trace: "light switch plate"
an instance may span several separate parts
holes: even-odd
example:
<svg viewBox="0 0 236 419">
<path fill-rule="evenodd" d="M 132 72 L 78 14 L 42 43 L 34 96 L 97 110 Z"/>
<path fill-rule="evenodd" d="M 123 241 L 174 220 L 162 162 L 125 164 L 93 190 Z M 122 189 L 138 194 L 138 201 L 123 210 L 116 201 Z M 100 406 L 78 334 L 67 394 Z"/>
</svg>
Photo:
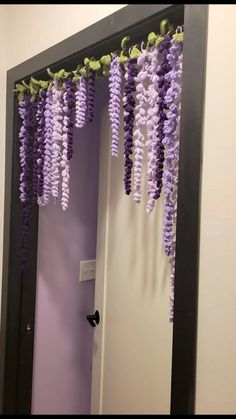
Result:
<svg viewBox="0 0 236 419">
<path fill-rule="evenodd" d="M 96 260 L 88 260 L 84 261 L 80 261 L 80 271 L 79 282 L 81 282 L 95 279 L 96 273 Z"/>
</svg>

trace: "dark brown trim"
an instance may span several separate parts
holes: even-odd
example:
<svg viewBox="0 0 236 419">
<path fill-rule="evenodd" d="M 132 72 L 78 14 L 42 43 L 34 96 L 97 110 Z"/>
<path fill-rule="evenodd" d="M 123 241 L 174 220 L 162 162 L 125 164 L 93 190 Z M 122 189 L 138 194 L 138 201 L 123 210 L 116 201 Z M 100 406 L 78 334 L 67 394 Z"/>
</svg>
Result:
<svg viewBox="0 0 236 419">
<path fill-rule="evenodd" d="M 204 74 L 206 32 L 206 18 L 207 6 L 195 5 L 130 5 L 113 14 L 17 66 L 7 72 L 6 160 L 5 179 L 4 243 L 3 256 L 3 277 L 0 346 L 0 412 L 4 414 L 30 414 L 33 359 L 35 296 L 37 256 L 37 231 L 38 213 L 37 208 L 33 211 L 31 226 L 31 245 L 30 265 L 28 271 L 22 276 L 20 272 L 21 216 L 18 188 L 19 184 L 18 135 L 19 122 L 13 92 L 14 83 L 32 74 L 45 77 L 47 67 L 51 67 L 54 72 L 62 63 L 66 69 L 73 67 L 86 55 L 99 55 L 117 47 L 121 37 L 129 33 L 133 41 L 149 33 L 151 29 L 158 28 L 161 19 L 168 16 L 174 24 L 182 24 L 185 15 L 184 74 L 181 136 L 180 179 L 178 209 L 175 313 L 173 351 L 172 392 L 171 413 L 193 413 L 194 405 L 197 298 L 198 267 L 199 225 L 200 159 L 201 151 Z M 26 332 L 27 322 L 32 326 L 31 333 Z M 195 25 L 199 25 L 197 34 Z M 194 40 L 197 35 L 199 41 Z M 200 70 L 196 71 L 197 65 Z"/>
<path fill-rule="evenodd" d="M 184 27 L 185 37 L 184 43 L 182 95 L 181 107 L 181 133 L 178 196 L 176 259 L 174 323 L 173 336 L 172 371 L 171 414 L 194 414 L 195 392 L 197 329 L 198 285 L 200 213 L 201 172 L 202 164 L 203 118 L 205 94 L 205 74 L 206 56 L 208 7 L 204 5 L 191 6 L 185 5 Z"/>
</svg>

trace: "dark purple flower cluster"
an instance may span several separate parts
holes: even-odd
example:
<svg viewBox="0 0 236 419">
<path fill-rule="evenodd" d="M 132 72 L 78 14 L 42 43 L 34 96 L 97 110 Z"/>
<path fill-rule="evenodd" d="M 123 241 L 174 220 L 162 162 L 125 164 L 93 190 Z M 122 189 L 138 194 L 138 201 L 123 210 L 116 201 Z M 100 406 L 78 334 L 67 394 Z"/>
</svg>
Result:
<svg viewBox="0 0 236 419">
<path fill-rule="evenodd" d="M 67 117 L 67 124 L 66 128 L 67 132 L 67 139 L 68 143 L 67 147 L 67 160 L 71 160 L 73 153 L 73 122 L 74 118 L 75 100 L 74 86 L 73 82 L 71 78 L 68 78 L 65 82 L 65 87 L 66 93 L 64 97 L 65 105 L 64 113 Z"/>
<path fill-rule="evenodd" d="M 87 80 L 87 105 L 86 122 L 88 123 L 93 121 L 94 117 L 94 104 L 95 86 L 95 73 L 94 71 L 90 69 L 89 72 L 89 76 Z"/>
<path fill-rule="evenodd" d="M 171 70 L 170 64 L 167 58 L 171 44 L 171 37 L 167 34 L 159 47 L 159 56 L 162 61 L 160 68 L 157 73 L 158 77 L 159 77 L 158 82 L 158 120 L 157 132 L 158 140 L 156 153 L 156 171 L 155 175 L 156 185 L 156 191 L 154 195 L 154 199 L 158 199 L 160 197 L 163 184 L 162 177 L 163 179 L 164 153 L 164 149 L 163 140 L 165 136 L 164 132 L 164 128 L 165 120 L 167 119 L 166 115 L 167 105 L 165 99 L 166 93 L 170 86 L 170 82 L 165 78 L 166 74 Z"/>
<path fill-rule="evenodd" d="M 134 116 L 135 102 L 134 94 L 136 89 L 135 82 L 135 77 L 137 76 L 138 72 L 136 60 L 130 58 L 126 64 L 125 67 L 126 72 L 125 75 L 124 96 L 123 100 L 124 114 L 124 146 L 125 168 L 124 183 L 125 187 L 125 191 L 128 196 L 131 192 L 131 177 L 133 162 L 130 156 L 132 155 L 133 139 Z"/>
</svg>

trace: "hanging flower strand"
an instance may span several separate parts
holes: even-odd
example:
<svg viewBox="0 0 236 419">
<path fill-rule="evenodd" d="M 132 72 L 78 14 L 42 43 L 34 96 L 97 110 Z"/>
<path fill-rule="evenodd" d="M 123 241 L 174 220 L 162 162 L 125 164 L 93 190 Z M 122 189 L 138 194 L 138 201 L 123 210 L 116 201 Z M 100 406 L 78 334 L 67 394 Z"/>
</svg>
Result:
<svg viewBox="0 0 236 419">
<path fill-rule="evenodd" d="M 182 42 L 178 42 L 178 39 L 172 39 L 171 46 L 167 58 L 172 68 L 170 72 L 166 75 L 166 79 L 170 82 L 170 86 L 167 91 L 165 99 L 169 109 L 167 113 L 167 120 L 165 121 L 164 128 L 165 137 L 163 141 L 166 148 L 166 155 L 163 180 L 164 186 L 164 209 L 163 232 L 163 248 L 170 261 L 171 281 L 170 308 L 170 321 L 173 321 L 174 311 L 174 287 L 175 265 L 176 231 L 177 201 L 178 168 L 179 156 L 179 128 L 181 104 L 180 102 L 181 94 L 182 62 Z"/>
<path fill-rule="evenodd" d="M 157 134 L 156 128 L 158 124 L 158 79 L 157 72 L 160 67 L 158 59 L 158 49 L 153 47 L 148 54 L 150 64 L 148 68 L 148 74 L 150 82 L 148 89 L 148 98 L 147 121 L 147 143 L 146 141 L 147 149 L 147 191 L 149 199 L 146 208 L 147 213 L 151 212 L 154 206 L 154 195 L 156 188 L 155 178 L 156 158 L 156 152 L 158 139 Z"/>
<path fill-rule="evenodd" d="M 24 271 L 26 267 L 28 259 L 29 247 L 29 223 L 31 204 L 31 174 L 32 152 L 32 142 L 33 138 L 31 133 L 35 119 L 35 113 L 33 116 L 32 109 L 32 103 L 30 102 L 30 98 L 28 94 L 25 94 L 21 101 L 19 103 L 19 113 L 22 123 L 19 134 L 20 146 L 20 164 L 21 168 L 20 181 L 20 199 L 22 206 L 22 212 L 23 216 L 22 225 L 22 252 L 21 269 Z"/>
<path fill-rule="evenodd" d="M 43 90 L 39 91 L 38 110 L 36 117 L 37 125 L 37 132 L 36 130 L 38 148 L 37 149 L 37 180 L 38 178 L 37 185 L 38 205 L 42 206 L 45 204 L 43 199 L 44 185 L 44 169 L 43 171 L 44 164 L 45 142 L 45 114 L 44 116 L 46 101 L 46 92 Z"/>
<path fill-rule="evenodd" d="M 111 123 L 111 134 L 112 138 L 111 145 L 111 155 L 118 157 L 119 152 L 118 148 L 119 138 L 120 112 L 121 90 L 121 84 L 122 76 L 120 64 L 116 55 L 113 55 L 110 67 L 109 86 L 110 95 L 109 104 L 109 115 Z"/>
<path fill-rule="evenodd" d="M 171 38 L 169 35 L 165 35 L 164 40 L 160 43 L 158 51 L 158 57 L 161 61 L 160 65 L 157 71 L 158 81 L 157 79 L 158 99 L 157 101 L 158 107 L 157 113 L 158 121 L 156 129 L 157 137 L 157 142 L 154 146 L 155 156 L 155 170 L 150 177 L 154 176 L 155 182 L 155 193 L 152 192 L 147 204 L 147 212 L 149 213 L 154 209 L 155 202 L 160 196 L 163 184 L 162 179 L 163 175 L 164 155 L 164 147 L 163 143 L 164 135 L 163 131 L 164 127 L 164 123 L 166 119 L 166 112 L 167 106 L 165 102 L 165 96 L 170 84 L 166 79 L 165 81 L 165 76 L 170 70 L 170 65 L 167 59 L 167 55 L 171 44 L 170 45 Z"/>
<path fill-rule="evenodd" d="M 61 204 L 64 211 L 68 208 L 69 196 L 69 161 L 72 157 L 73 151 L 73 117 L 74 101 L 74 97 L 73 86 L 71 78 L 68 78 L 64 84 L 65 88 L 65 92 L 63 94 L 63 124 L 62 147 L 61 165 L 62 171 L 62 189 Z"/>
<path fill-rule="evenodd" d="M 86 122 L 88 123 L 92 122 L 94 118 L 94 104 L 95 84 L 95 71 L 90 69 L 87 81 L 87 103 Z"/>
<path fill-rule="evenodd" d="M 51 164 L 52 142 L 52 129 L 53 125 L 52 114 L 52 92 L 50 88 L 46 93 L 46 97 L 45 112 L 44 111 L 45 119 L 45 144 L 44 167 L 43 169 L 44 173 L 44 180 L 43 195 L 43 199 L 45 206 L 49 201 L 49 197 L 51 193 Z"/>
<path fill-rule="evenodd" d="M 59 171 L 61 156 L 62 130 L 63 110 L 62 98 L 63 92 L 59 88 L 57 80 L 54 80 L 52 90 L 52 121 L 53 125 L 52 136 L 52 149 L 51 172 L 51 183 L 52 195 L 54 198 L 54 202 L 57 203 L 59 198 L 59 191 L 60 171 Z"/>
<path fill-rule="evenodd" d="M 132 153 L 133 141 L 133 134 L 134 116 L 135 102 L 134 93 L 136 89 L 135 84 L 135 78 L 137 75 L 137 68 L 135 59 L 129 58 L 127 63 L 125 63 L 125 81 L 123 102 L 124 112 L 124 145 L 125 167 L 125 173 L 124 178 L 125 192 L 128 196 L 131 192 L 131 174 L 133 165 L 133 161 L 130 157 Z"/>
<path fill-rule="evenodd" d="M 81 76 L 78 82 L 76 82 L 76 87 L 75 98 L 76 108 L 75 125 L 77 128 L 81 128 L 85 126 L 86 120 L 86 108 L 87 110 L 86 101 L 86 81 L 85 77 Z"/>
<path fill-rule="evenodd" d="M 137 82 L 136 89 L 137 93 L 136 98 L 137 102 L 136 109 L 137 112 L 135 116 L 136 129 L 134 132 L 134 178 L 133 197 L 135 202 L 140 203 L 141 201 L 141 186 L 142 168 L 144 149 L 144 135 L 142 130 L 146 123 L 146 105 L 148 101 L 147 93 L 148 93 L 145 86 L 145 82 L 148 76 L 148 72 L 149 64 L 147 60 L 147 51 L 143 50 L 142 54 L 137 58 L 137 64 L 140 69 L 135 80 Z"/>
</svg>

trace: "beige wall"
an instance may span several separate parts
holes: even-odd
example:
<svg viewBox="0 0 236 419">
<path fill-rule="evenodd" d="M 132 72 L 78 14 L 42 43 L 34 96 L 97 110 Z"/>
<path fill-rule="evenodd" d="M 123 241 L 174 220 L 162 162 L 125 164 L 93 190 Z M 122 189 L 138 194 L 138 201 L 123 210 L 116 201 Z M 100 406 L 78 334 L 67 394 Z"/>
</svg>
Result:
<svg viewBox="0 0 236 419">
<path fill-rule="evenodd" d="M 210 5 L 206 86 L 206 96 L 202 195 L 201 224 L 200 269 L 199 311 L 197 370 L 196 413 L 236 413 L 236 399 L 235 395 L 236 383 L 236 219 L 235 215 L 236 201 L 236 110 L 235 106 L 236 90 L 235 76 L 236 72 L 236 39 L 235 35 L 236 5 Z M 227 22 L 227 30 L 223 29 L 224 22 Z"/>
<path fill-rule="evenodd" d="M 197 388 L 196 409 L 197 413 L 235 413 L 236 407 L 235 389 L 236 385 L 236 306 L 235 302 L 236 288 L 236 223 L 234 213 L 236 202 L 236 133 L 235 103 L 236 89 L 235 85 L 236 63 L 236 41 L 234 27 L 236 15 L 236 5 L 210 5 L 206 97 L 205 139 L 204 144 L 201 239 L 200 266 L 199 317 L 197 367 Z M 0 203 L 3 203 L 5 107 L 5 69 L 14 66 L 118 9 L 123 5 L 47 5 L 12 5 L 8 6 L 0 5 L 0 54 L 1 58 L 0 75 L 0 151 L 1 155 L 0 174 Z M 3 206 L 1 206 L 0 217 L 0 247 L 2 247 L 2 222 Z M 0 251 L 0 263 L 3 255 Z"/>
</svg>

